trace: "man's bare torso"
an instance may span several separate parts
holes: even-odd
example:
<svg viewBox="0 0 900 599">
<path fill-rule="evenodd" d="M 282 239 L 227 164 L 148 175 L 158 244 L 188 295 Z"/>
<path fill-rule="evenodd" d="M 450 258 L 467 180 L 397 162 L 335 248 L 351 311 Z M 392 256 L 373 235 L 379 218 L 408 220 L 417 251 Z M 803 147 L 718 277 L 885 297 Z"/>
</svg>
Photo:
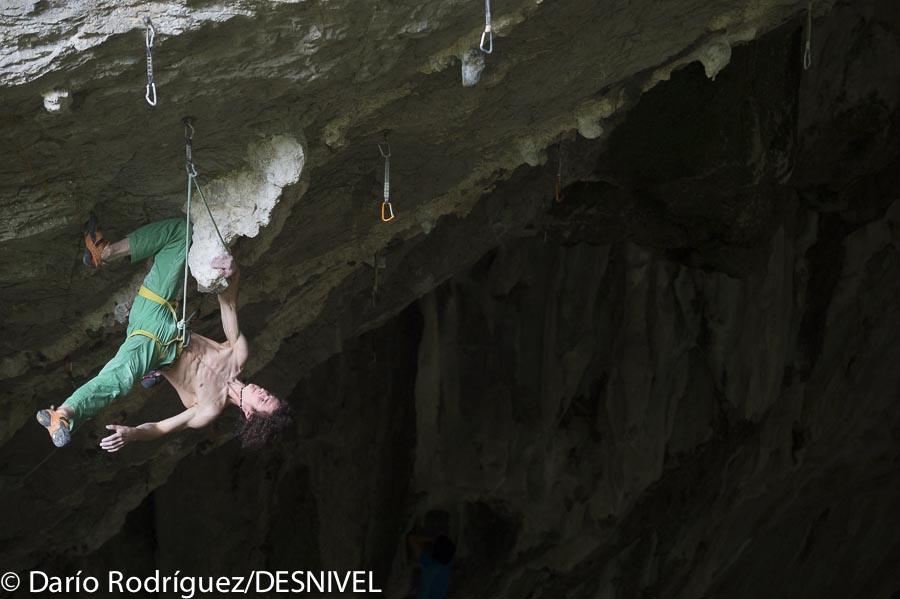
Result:
<svg viewBox="0 0 900 599">
<path fill-rule="evenodd" d="M 196 405 L 199 412 L 208 416 L 210 420 L 216 417 L 228 403 L 228 383 L 233 382 L 242 370 L 242 364 L 239 364 L 235 350 L 229 343 L 219 343 L 195 333 L 191 337 L 189 345 L 171 366 L 161 372 L 177 391 L 185 407 L 190 408 Z"/>
</svg>

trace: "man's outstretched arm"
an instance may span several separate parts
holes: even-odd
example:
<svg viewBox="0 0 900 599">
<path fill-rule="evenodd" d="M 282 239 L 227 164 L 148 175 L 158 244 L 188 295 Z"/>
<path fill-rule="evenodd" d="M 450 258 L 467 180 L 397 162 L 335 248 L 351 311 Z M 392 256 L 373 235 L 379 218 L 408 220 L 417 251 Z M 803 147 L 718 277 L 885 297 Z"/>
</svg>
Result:
<svg viewBox="0 0 900 599">
<path fill-rule="evenodd" d="M 219 301 L 221 318 L 224 332 L 230 345 L 237 350 L 244 353 L 241 363 L 246 359 L 247 345 L 246 340 L 240 331 L 237 313 L 237 298 L 240 279 L 240 272 L 238 267 L 231 257 L 226 255 L 215 258 L 211 265 L 221 272 L 223 276 L 228 278 L 228 288 L 217 296 Z"/>
<path fill-rule="evenodd" d="M 205 413 L 199 412 L 197 407 L 193 406 L 176 415 L 162 421 L 142 424 L 137 427 L 131 427 L 120 425 L 107 425 L 107 429 L 115 432 L 101 441 L 100 447 L 110 452 L 115 452 L 122 448 L 125 444 L 136 441 L 150 441 L 161 437 L 167 434 L 187 428 L 201 428 L 213 420 Z"/>
</svg>

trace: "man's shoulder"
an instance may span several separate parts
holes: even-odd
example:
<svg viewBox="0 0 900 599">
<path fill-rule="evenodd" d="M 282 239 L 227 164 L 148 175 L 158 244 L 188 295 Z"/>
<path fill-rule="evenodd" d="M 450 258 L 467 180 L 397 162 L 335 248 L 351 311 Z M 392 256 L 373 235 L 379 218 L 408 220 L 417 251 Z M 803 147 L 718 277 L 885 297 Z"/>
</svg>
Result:
<svg viewBox="0 0 900 599">
<path fill-rule="evenodd" d="M 224 405 L 207 404 L 205 405 L 194 405 L 191 409 L 196 410 L 189 423 L 189 428 L 201 428 L 210 424 L 221 414 L 224 409 Z"/>
</svg>

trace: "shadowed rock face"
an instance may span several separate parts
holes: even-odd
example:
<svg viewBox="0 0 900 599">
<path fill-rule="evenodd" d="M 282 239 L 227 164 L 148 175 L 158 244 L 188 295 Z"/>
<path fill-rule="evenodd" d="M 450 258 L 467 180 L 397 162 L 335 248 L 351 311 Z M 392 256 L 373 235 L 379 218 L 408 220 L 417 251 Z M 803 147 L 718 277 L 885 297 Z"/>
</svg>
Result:
<svg viewBox="0 0 900 599">
<path fill-rule="evenodd" d="M 480 35 L 481 7 L 455 1 L 373 7 L 354 3 L 197 3 L 153 13 L 100 3 L 88 14 L 49 1 L 2 11 L 2 79 L 0 274 L 0 406 L 0 566 L 103 576 L 107 570 L 225 575 L 255 569 L 372 569 L 387 596 L 403 596 L 413 569 L 402 538 L 411 528 L 449 532 L 459 545 L 451 593 L 460 597 L 893 597 L 898 591 L 898 414 L 898 230 L 900 9 L 892 2 L 816 2 L 810 70 L 802 70 L 805 2 L 519 2 L 494 7 L 495 49 L 473 87 L 461 77 Z M 240 317 L 254 351 L 248 374 L 292 403 L 297 425 L 271 453 L 244 454 L 231 436 L 232 421 L 108 455 L 96 448 L 105 424 L 154 421 L 179 409 L 172 388 L 137 389 L 79 430 L 71 447 L 55 452 L 32 419 L 37 408 L 59 403 L 112 355 L 143 267 L 120 263 L 93 273 L 80 267 L 79 230 L 93 209 L 112 238 L 155 219 L 179 215 L 185 200 L 181 116 L 195 116 L 194 153 L 203 186 L 244 270 Z M 144 104 L 143 15 L 156 23 L 155 66 L 160 105 Z M 390 131 L 395 222 L 379 221 L 383 166 L 376 145 Z M 215 301 L 190 287 L 198 333 L 221 337 Z M 199 237 L 215 242 L 204 216 L 193 212 Z M 561 158 L 563 202 L 552 201 Z"/>
</svg>

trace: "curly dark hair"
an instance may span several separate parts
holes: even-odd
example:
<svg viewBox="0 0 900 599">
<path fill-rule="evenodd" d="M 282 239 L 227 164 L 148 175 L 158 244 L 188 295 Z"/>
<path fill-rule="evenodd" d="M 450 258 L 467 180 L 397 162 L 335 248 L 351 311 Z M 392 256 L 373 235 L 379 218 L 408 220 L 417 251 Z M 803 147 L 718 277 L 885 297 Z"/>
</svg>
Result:
<svg viewBox="0 0 900 599">
<path fill-rule="evenodd" d="M 249 420 L 241 416 L 237 424 L 235 434 L 241 441 L 242 447 L 246 449 L 260 449 L 279 437 L 280 433 L 291 425 L 293 421 L 292 411 L 286 401 L 280 401 L 280 405 L 272 414 L 254 413 Z"/>
</svg>

